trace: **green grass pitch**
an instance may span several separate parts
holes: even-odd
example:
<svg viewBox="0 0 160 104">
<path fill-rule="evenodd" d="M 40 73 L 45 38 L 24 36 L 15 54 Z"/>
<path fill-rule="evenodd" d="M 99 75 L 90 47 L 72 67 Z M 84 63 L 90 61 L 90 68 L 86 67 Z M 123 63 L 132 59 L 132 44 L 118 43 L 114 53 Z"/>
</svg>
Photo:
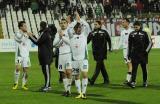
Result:
<svg viewBox="0 0 160 104">
<path fill-rule="evenodd" d="M 107 86 L 102 84 L 103 83 L 102 76 L 100 75 L 97 80 L 95 86 L 92 86 L 88 85 L 87 92 L 87 98 L 86 100 L 80 99 L 75 99 L 76 94 L 76 90 L 75 86 L 72 86 L 72 96 L 67 98 L 62 96 L 61 95 L 63 91 L 63 84 L 59 84 L 58 79 L 58 73 L 57 68 L 56 70 L 53 63 L 52 65 L 51 72 L 52 76 L 51 80 L 52 84 L 52 91 L 51 91 L 47 93 L 41 92 L 37 92 L 38 89 L 42 86 L 43 82 L 43 78 L 41 70 L 37 59 L 37 53 L 31 53 L 31 61 L 32 65 L 29 71 L 29 78 L 28 85 L 29 89 L 30 90 L 26 91 L 21 90 L 21 85 L 19 85 L 19 89 L 17 90 L 12 90 L 13 81 L 14 63 L 14 53 L 0 53 L 0 104 L 158 104 L 160 101 L 160 63 L 159 58 L 160 60 L 160 54 L 159 56 L 160 50 L 158 49 L 153 49 L 149 55 L 148 76 L 149 87 L 145 88 L 141 87 L 142 83 L 142 73 L 140 68 L 139 67 L 137 78 L 137 84 L 135 89 L 132 89 L 128 87 L 122 85 L 122 83 L 125 79 L 127 68 L 123 61 L 122 52 L 123 51 L 118 51 L 117 53 L 113 52 L 108 54 L 108 59 L 105 63 L 110 79 L 110 85 Z M 92 75 L 95 67 L 95 63 L 92 56 L 91 52 L 89 52 L 90 57 L 89 60 L 89 78 Z"/>
</svg>

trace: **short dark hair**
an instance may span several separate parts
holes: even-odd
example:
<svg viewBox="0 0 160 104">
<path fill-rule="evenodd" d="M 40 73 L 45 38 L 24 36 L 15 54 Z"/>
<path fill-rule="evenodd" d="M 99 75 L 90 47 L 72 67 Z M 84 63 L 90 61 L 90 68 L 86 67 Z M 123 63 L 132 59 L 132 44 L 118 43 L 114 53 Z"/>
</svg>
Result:
<svg viewBox="0 0 160 104">
<path fill-rule="evenodd" d="M 100 20 L 95 21 L 100 25 L 102 25 L 102 24 Z"/>
<path fill-rule="evenodd" d="M 61 24 L 61 21 L 66 21 L 68 24 L 68 21 L 66 19 L 62 18 L 60 22 Z"/>
<path fill-rule="evenodd" d="M 74 31 L 75 30 L 82 25 L 78 22 L 74 27 Z"/>
<path fill-rule="evenodd" d="M 130 20 L 128 18 L 124 18 L 122 19 L 127 21 L 126 22 L 130 23 Z"/>
<path fill-rule="evenodd" d="M 21 26 L 22 28 L 23 24 L 27 23 L 24 21 L 20 21 L 19 20 L 18 25 L 19 30 Z"/>
<path fill-rule="evenodd" d="M 47 23 L 45 21 L 41 21 L 40 23 L 40 27 L 43 29 L 45 29 L 47 27 Z"/>
<path fill-rule="evenodd" d="M 135 21 L 133 25 L 136 26 L 134 25 L 141 26 L 141 23 L 139 21 Z"/>
</svg>

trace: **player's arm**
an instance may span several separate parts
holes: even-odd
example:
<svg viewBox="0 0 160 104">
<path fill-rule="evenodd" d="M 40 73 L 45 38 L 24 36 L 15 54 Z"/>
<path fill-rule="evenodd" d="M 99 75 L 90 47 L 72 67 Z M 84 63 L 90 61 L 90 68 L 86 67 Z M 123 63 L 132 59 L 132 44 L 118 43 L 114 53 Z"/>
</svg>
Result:
<svg viewBox="0 0 160 104">
<path fill-rule="evenodd" d="M 90 33 L 89 34 L 87 38 L 87 44 L 89 44 L 92 39 L 92 32 Z"/>
<path fill-rule="evenodd" d="M 46 32 L 45 35 L 43 31 L 39 37 L 37 39 L 35 35 L 32 34 L 34 33 L 26 33 L 29 35 L 29 39 L 35 44 L 38 45 L 42 43 L 47 40 L 47 38 L 49 34 Z"/>
<path fill-rule="evenodd" d="M 148 54 L 151 49 L 153 44 L 152 41 L 150 41 L 148 36 L 146 32 L 145 33 L 145 41 L 146 51 Z"/>
<path fill-rule="evenodd" d="M 14 38 L 17 43 L 21 43 L 22 41 L 23 35 L 19 33 L 16 33 Z"/>
<path fill-rule="evenodd" d="M 118 49 L 120 49 L 122 45 L 123 41 L 123 37 L 124 39 L 123 34 L 121 31 L 120 38 L 118 44 L 117 50 Z"/>
<path fill-rule="evenodd" d="M 53 42 L 53 46 L 55 47 L 60 45 L 59 44 L 61 40 L 58 33 L 57 33 Z"/>
<path fill-rule="evenodd" d="M 83 25 L 82 30 L 83 34 L 87 37 L 91 31 L 89 24 L 84 20 L 80 18 L 79 14 L 80 13 L 76 12 L 76 16 L 77 22 L 79 22 L 81 25 L 82 27 Z"/>
<path fill-rule="evenodd" d="M 131 51 L 133 42 L 132 41 L 132 36 L 131 38 L 132 32 L 130 35 L 129 33 L 128 44 L 128 59 L 131 59 Z"/>
<path fill-rule="evenodd" d="M 84 20 L 81 19 L 80 22 L 83 27 L 82 30 L 83 33 L 87 38 L 88 36 L 91 31 L 89 24 Z"/>
<path fill-rule="evenodd" d="M 112 51 L 111 47 L 112 49 L 111 39 L 107 31 L 104 30 L 105 32 L 106 39 L 109 46 L 109 51 Z"/>
<path fill-rule="evenodd" d="M 65 37 L 65 34 L 61 31 L 59 31 L 59 35 L 63 42 L 69 45 L 70 45 L 70 41 L 68 37 Z"/>
</svg>

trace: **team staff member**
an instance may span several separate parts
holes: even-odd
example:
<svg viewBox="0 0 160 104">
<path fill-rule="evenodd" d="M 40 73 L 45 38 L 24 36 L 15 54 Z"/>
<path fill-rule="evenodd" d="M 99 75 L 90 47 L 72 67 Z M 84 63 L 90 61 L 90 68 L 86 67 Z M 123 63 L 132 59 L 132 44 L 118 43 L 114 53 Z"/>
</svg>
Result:
<svg viewBox="0 0 160 104">
<path fill-rule="evenodd" d="M 152 45 L 151 40 L 150 42 L 147 34 L 145 31 L 142 31 L 141 23 L 137 21 L 134 23 L 134 27 L 135 31 L 132 32 L 129 36 L 129 43 L 128 58 L 131 59 L 132 65 L 132 73 L 131 82 L 128 83 L 129 86 L 133 88 L 135 87 L 136 78 L 138 66 L 140 64 L 142 69 L 143 75 L 143 87 L 147 87 L 147 70 L 148 56 L 149 50 L 150 50 Z"/>
<path fill-rule="evenodd" d="M 51 86 L 50 88 L 50 65 L 52 62 L 53 48 L 51 36 L 49 32 L 47 27 L 47 23 L 43 21 L 40 23 L 40 27 L 39 36 L 37 39 L 32 33 L 28 33 L 30 39 L 34 44 L 38 45 L 38 56 L 39 60 L 42 70 L 45 80 L 45 84 L 42 88 L 41 90 L 43 91 L 47 91 L 50 90 Z"/>
<path fill-rule="evenodd" d="M 109 35 L 108 32 L 102 29 L 101 30 L 102 23 L 101 25 L 101 21 L 97 21 L 94 23 L 95 29 L 94 27 L 94 31 L 91 32 L 88 37 L 87 42 L 88 44 L 91 40 L 92 42 L 92 47 L 94 59 L 96 60 L 96 68 L 94 74 L 90 80 L 89 80 L 91 85 L 93 85 L 96 79 L 100 72 L 100 70 L 104 79 L 104 84 L 108 84 L 109 83 L 109 79 L 108 74 L 105 67 L 104 63 L 104 59 L 107 59 L 107 42 L 109 45 L 109 51 L 111 51 L 111 40 Z"/>
</svg>

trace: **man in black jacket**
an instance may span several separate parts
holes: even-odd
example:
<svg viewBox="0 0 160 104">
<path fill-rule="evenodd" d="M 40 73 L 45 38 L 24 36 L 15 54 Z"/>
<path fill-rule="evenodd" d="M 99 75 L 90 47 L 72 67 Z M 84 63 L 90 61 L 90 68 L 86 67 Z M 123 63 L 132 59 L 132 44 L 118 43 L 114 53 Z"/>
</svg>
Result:
<svg viewBox="0 0 160 104">
<path fill-rule="evenodd" d="M 92 48 L 94 59 L 95 59 L 97 64 L 96 63 L 96 67 L 93 77 L 89 80 L 91 85 L 93 85 L 96 79 L 100 72 L 100 70 L 104 79 L 104 84 L 108 84 L 109 82 L 109 78 L 107 72 L 105 68 L 104 61 L 104 59 L 107 59 L 107 42 L 109 46 L 109 51 L 111 51 L 111 40 L 109 35 L 108 32 L 102 29 L 101 28 L 102 25 L 100 21 L 96 21 L 94 24 L 95 28 L 94 31 L 91 32 L 88 37 L 87 42 L 88 44 L 91 40 L 92 42 Z"/>
<path fill-rule="evenodd" d="M 137 21 L 134 23 L 134 27 L 135 31 L 131 32 L 129 36 L 129 43 L 128 58 L 131 59 L 132 65 L 132 75 L 131 82 L 128 83 L 129 86 L 133 88 L 135 87 L 136 78 L 138 66 L 140 64 L 142 69 L 143 75 L 143 87 L 147 87 L 147 68 L 148 58 L 148 54 L 152 46 L 152 42 L 151 41 L 150 42 L 147 34 L 144 30 L 143 32 L 142 29 L 140 22 Z"/>
<path fill-rule="evenodd" d="M 53 53 L 53 48 L 51 36 L 49 32 L 47 27 L 47 23 L 43 21 L 40 23 L 40 27 L 39 36 L 37 39 L 32 33 L 28 33 L 30 39 L 34 44 L 38 45 L 38 56 L 40 64 L 42 68 L 42 70 L 45 80 L 45 84 L 42 88 L 41 90 L 43 91 L 47 91 L 51 88 L 50 85 L 50 64 L 52 63 Z"/>
</svg>

